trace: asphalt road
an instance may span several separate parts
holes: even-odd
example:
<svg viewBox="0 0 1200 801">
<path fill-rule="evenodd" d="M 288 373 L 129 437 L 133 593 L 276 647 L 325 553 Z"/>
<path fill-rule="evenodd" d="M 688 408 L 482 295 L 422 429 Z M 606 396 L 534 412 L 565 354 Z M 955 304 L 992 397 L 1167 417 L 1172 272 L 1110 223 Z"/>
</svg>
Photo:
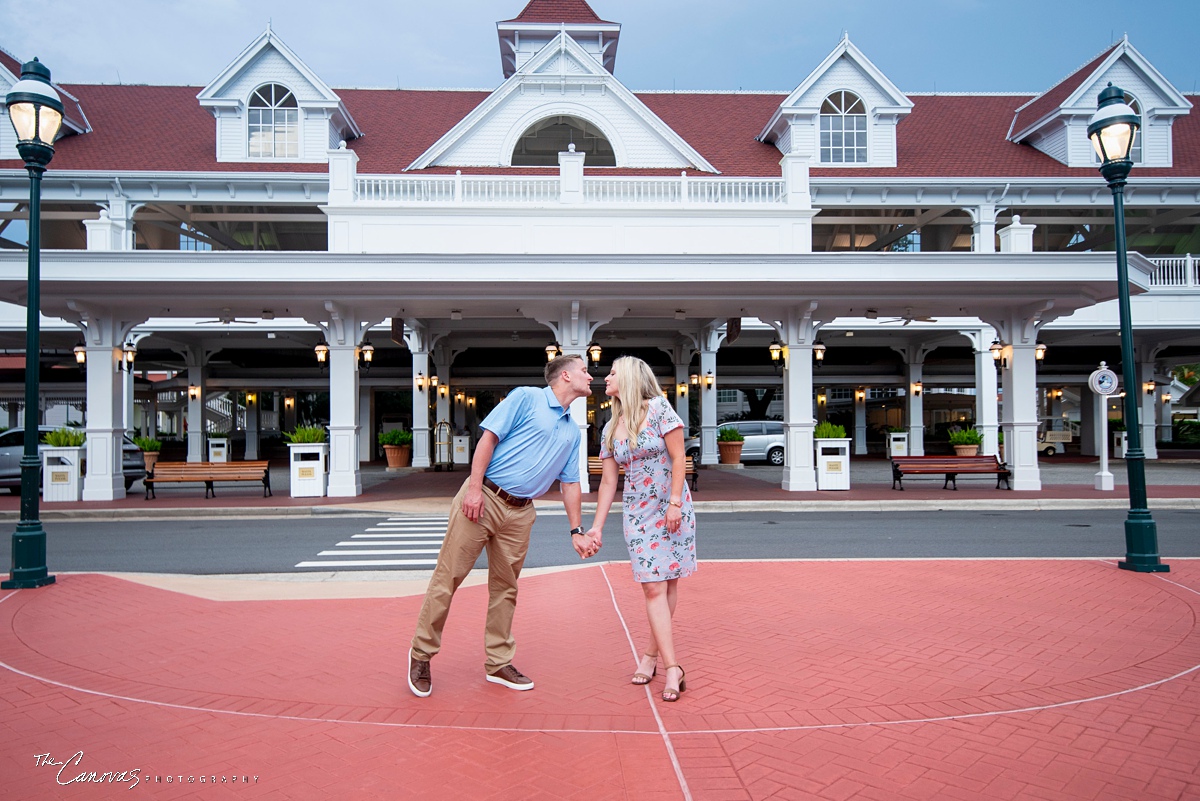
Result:
<svg viewBox="0 0 1200 801">
<path fill-rule="evenodd" d="M 203 574 L 278 573 L 342 570 L 429 569 L 439 546 L 445 520 L 322 516 L 290 519 L 47 522 L 47 564 L 52 572 L 92 571 Z M 698 514 L 698 551 L 701 559 L 860 558 L 1072 558 L 1119 557 L 1124 555 L 1123 509 L 1040 512 L 985 511 Z M 1194 511 L 1155 511 L 1162 557 L 1200 557 L 1200 514 Z M 579 559 L 570 547 L 564 515 L 544 515 L 534 527 L 527 567 L 575 564 Z M 626 560 L 618 513 L 609 517 L 601 558 L 611 561 Z M 419 563 L 387 566 L 351 564 L 378 560 Z M 0 562 L 3 573 L 9 573 L 11 550 L 4 547 Z"/>
</svg>

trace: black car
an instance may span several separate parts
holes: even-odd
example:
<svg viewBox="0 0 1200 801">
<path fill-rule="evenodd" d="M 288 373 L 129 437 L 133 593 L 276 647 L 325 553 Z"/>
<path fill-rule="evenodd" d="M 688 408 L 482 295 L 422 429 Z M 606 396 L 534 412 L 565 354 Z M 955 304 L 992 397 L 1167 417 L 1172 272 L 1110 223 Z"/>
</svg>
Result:
<svg viewBox="0 0 1200 801">
<path fill-rule="evenodd" d="M 0 433 L 0 487 L 6 487 L 14 494 L 19 494 L 21 485 L 20 462 L 24 452 L 24 428 L 13 428 Z M 128 435 L 124 435 L 122 446 L 122 461 L 125 489 L 129 490 L 134 483 L 145 476 L 144 460 L 141 451 Z M 38 426 L 42 438 L 57 427 L 51 426 Z M 39 450 L 48 446 L 41 444 Z"/>
</svg>

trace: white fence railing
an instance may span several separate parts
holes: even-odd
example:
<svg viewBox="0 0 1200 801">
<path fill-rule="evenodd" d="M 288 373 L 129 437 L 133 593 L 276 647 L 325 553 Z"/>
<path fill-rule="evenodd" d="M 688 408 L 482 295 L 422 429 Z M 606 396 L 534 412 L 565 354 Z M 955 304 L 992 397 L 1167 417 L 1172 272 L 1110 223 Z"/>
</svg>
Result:
<svg viewBox="0 0 1200 801">
<path fill-rule="evenodd" d="M 357 176 L 356 181 L 356 200 L 360 202 L 432 204 L 451 203 L 480 204 L 537 204 L 558 203 L 562 185 L 559 177 L 503 176 L 406 176 Z M 786 202 L 786 188 L 782 179 L 730 178 L 699 178 L 682 175 L 678 177 L 592 177 L 584 179 L 583 196 L 585 203 L 632 205 L 677 205 L 685 203 L 700 205 L 744 205 L 781 204 Z"/>
<path fill-rule="evenodd" d="M 1153 256 L 1148 259 L 1155 264 L 1156 268 L 1151 277 L 1150 284 L 1151 288 L 1179 288 L 1200 289 L 1200 256 L 1192 254 L 1188 254 L 1180 256 Z"/>
</svg>

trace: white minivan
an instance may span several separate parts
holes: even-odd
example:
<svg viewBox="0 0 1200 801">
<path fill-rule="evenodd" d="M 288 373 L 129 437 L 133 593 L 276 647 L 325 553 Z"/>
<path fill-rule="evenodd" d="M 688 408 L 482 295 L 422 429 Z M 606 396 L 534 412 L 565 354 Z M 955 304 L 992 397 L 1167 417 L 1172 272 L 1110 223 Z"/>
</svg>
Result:
<svg viewBox="0 0 1200 801">
<path fill-rule="evenodd" d="M 742 461 L 766 461 L 770 464 L 782 466 L 785 461 L 785 435 L 782 421 L 759 421 L 741 420 L 719 424 L 718 428 L 734 428 L 743 435 L 744 441 L 741 457 Z M 700 437 L 692 437 L 685 441 L 685 450 L 687 455 L 699 460 L 700 450 Z"/>
</svg>

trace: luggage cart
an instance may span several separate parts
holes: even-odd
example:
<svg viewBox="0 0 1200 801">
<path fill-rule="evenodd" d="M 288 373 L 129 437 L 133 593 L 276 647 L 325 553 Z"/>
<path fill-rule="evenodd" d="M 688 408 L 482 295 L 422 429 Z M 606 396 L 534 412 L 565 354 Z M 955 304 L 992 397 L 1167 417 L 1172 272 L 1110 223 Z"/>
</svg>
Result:
<svg viewBox="0 0 1200 801">
<path fill-rule="evenodd" d="M 449 423 L 445 420 L 437 422 L 434 428 L 434 467 L 436 471 L 441 471 L 444 465 L 450 471 L 454 471 L 452 430 Z"/>
</svg>

